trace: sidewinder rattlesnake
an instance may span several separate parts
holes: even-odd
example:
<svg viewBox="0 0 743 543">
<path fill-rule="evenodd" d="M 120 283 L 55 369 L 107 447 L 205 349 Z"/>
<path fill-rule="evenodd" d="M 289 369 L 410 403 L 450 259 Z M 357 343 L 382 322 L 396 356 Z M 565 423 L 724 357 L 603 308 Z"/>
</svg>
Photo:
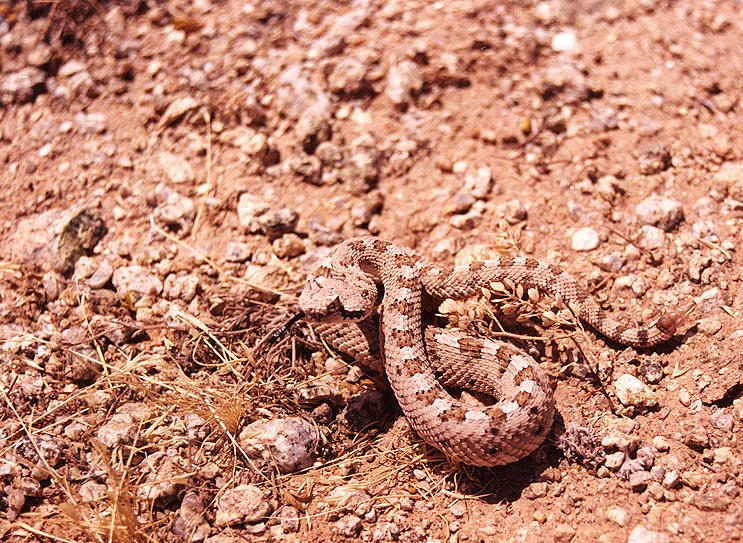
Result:
<svg viewBox="0 0 743 543">
<path fill-rule="evenodd" d="M 434 299 L 462 299 L 478 295 L 493 282 L 509 282 L 556 296 L 580 319 L 614 342 L 637 347 L 653 346 L 670 338 L 694 306 L 689 306 L 661 317 L 654 325 L 646 328 L 634 328 L 611 319 L 572 277 L 558 267 L 529 258 L 499 258 L 453 267 L 436 267 L 415 258 L 407 251 L 391 243 L 372 237 L 361 237 L 344 241 L 309 278 L 299 298 L 300 309 L 315 325 L 316 331 L 334 347 L 353 356 L 366 351 L 363 327 L 349 327 L 349 322 L 364 322 L 378 307 L 379 317 L 379 346 L 387 378 L 403 412 L 413 428 L 425 441 L 444 452 L 449 459 L 479 466 L 503 465 L 527 456 L 543 442 L 551 427 L 554 414 L 553 396 L 547 375 L 532 357 L 508 343 L 471 336 L 460 331 L 430 327 L 422 330 L 421 303 L 423 290 Z M 444 389 L 444 385 L 475 390 L 492 395 L 499 401 L 490 406 L 476 407 L 466 405 L 453 397 Z"/>
</svg>

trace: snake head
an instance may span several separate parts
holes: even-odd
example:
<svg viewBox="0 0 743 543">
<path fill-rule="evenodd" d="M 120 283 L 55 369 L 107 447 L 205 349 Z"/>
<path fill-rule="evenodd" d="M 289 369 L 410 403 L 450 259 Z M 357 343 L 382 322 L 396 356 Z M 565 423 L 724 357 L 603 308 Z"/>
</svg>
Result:
<svg viewBox="0 0 743 543">
<path fill-rule="evenodd" d="M 372 278 L 360 270 L 344 270 L 343 277 L 337 277 L 333 275 L 318 275 L 310 278 L 299 297 L 299 307 L 310 320 L 317 322 L 339 322 L 360 321 L 370 315 L 376 306 L 379 293 L 377 286 Z"/>
</svg>

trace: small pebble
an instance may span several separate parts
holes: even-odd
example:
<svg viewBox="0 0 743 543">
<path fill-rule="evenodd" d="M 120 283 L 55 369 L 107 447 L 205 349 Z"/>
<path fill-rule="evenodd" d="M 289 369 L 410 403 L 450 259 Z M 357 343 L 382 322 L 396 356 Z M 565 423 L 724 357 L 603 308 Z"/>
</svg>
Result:
<svg viewBox="0 0 743 543">
<path fill-rule="evenodd" d="M 256 523 L 268 515 L 271 508 L 262 491 L 256 485 L 243 484 L 226 491 L 218 497 L 217 509 L 215 521 L 216 526 L 231 526 L 246 523 Z"/>
<path fill-rule="evenodd" d="M 554 35 L 551 41 L 551 47 L 554 52 L 570 52 L 576 49 L 577 45 L 577 39 L 574 31 L 564 31 Z"/>
<path fill-rule="evenodd" d="M 244 262 L 250 258 L 252 254 L 252 251 L 247 243 L 232 241 L 227 244 L 224 255 L 224 259 L 228 262 L 232 262 L 237 263 Z"/>
<path fill-rule="evenodd" d="M 396 105 L 403 105 L 409 102 L 412 93 L 418 92 L 423 86 L 424 81 L 419 68 L 415 63 L 409 60 L 404 60 L 391 66 L 387 75 L 387 85 L 385 91 L 386 96 Z"/>
<path fill-rule="evenodd" d="M 146 296 L 155 296 L 161 293 L 163 289 L 163 283 L 158 277 L 150 273 L 145 267 L 133 265 L 116 268 L 111 279 L 116 290 L 121 299 L 135 295 L 139 298 Z"/>
<path fill-rule="evenodd" d="M 350 538 L 354 538 L 358 536 L 363 526 L 360 518 L 354 515 L 346 515 L 336 522 L 333 527 L 333 531 L 343 537 Z"/>
<path fill-rule="evenodd" d="M 659 173 L 671 167 L 672 163 L 671 154 L 667 147 L 661 144 L 655 144 L 641 148 L 638 159 L 640 172 L 645 175 L 650 175 Z"/>
<path fill-rule="evenodd" d="M 468 174 L 465 178 L 464 191 L 469 193 L 477 199 L 481 199 L 485 198 L 491 189 L 492 181 L 492 173 L 489 167 L 479 167 L 475 174 Z"/>
<path fill-rule="evenodd" d="M 637 245 L 642 248 L 648 250 L 653 250 L 663 248 L 665 241 L 665 233 L 662 229 L 649 225 L 642 225 L 639 238 L 637 240 Z"/>
<path fill-rule="evenodd" d="M 663 367 L 659 361 L 654 359 L 644 359 L 641 363 L 638 369 L 639 372 L 648 383 L 654 384 L 658 383 L 662 379 L 664 374 Z"/>
<path fill-rule="evenodd" d="M 722 322 L 714 318 L 702 318 L 697 323 L 697 330 L 702 333 L 708 336 L 712 336 L 719 332 L 722 327 Z"/>
<path fill-rule="evenodd" d="M 571 245 L 573 250 L 578 251 L 590 251 L 596 249 L 599 245 L 599 234 L 593 228 L 585 227 L 574 232 L 571 239 Z"/>
<path fill-rule="evenodd" d="M 15 72 L 5 72 L 0 80 L 0 104 L 4 104 L 8 105 L 14 102 L 20 104 L 33 101 L 36 96 L 41 93 L 46 91 L 46 84 L 45 86 L 46 74 L 41 70 L 34 67 L 27 67 Z"/>
<path fill-rule="evenodd" d="M 200 103 L 195 99 L 188 97 L 177 99 L 170 103 L 163 114 L 160 120 L 160 126 L 170 125 L 174 124 L 182 118 L 186 114 L 200 107 Z"/>
<path fill-rule="evenodd" d="M 274 419 L 267 421 L 256 421 L 243 428 L 238 437 L 238 442 L 249 457 L 259 463 L 269 465 L 275 464 L 283 473 L 290 473 L 307 468 L 314 462 L 319 444 L 319 434 L 316 427 L 303 419 L 296 417 Z"/>
<path fill-rule="evenodd" d="M 639 525 L 633 528 L 628 537 L 627 543 L 670 543 L 670 539 L 669 536 L 661 532 L 653 531 L 649 530 L 642 526 Z"/>
<path fill-rule="evenodd" d="M 555 526 L 553 534 L 555 542 L 562 542 L 567 543 L 573 540 L 576 534 L 576 529 L 569 525 L 570 524 L 562 523 Z"/>
<path fill-rule="evenodd" d="M 633 491 L 638 492 L 642 492 L 652 480 L 652 477 L 650 473 L 646 471 L 635 471 L 629 475 L 629 484 Z"/>
<path fill-rule="evenodd" d="M 662 436 L 658 435 L 653 437 L 653 445 L 655 449 L 659 452 L 666 452 L 670 449 L 670 445 L 666 438 Z"/>
<path fill-rule="evenodd" d="M 619 506 L 611 506 L 607 508 L 605 513 L 605 517 L 609 520 L 613 522 L 622 527 L 627 526 L 631 517 L 631 513 L 624 508 Z"/>
<path fill-rule="evenodd" d="M 196 209 L 193 200 L 183 195 L 172 189 L 163 183 L 159 183 L 155 189 L 155 196 L 158 202 L 154 214 L 157 219 L 172 229 L 184 235 L 191 231 L 196 213 Z"/>
<path fill-rule="evenodd" d="M 667 489 L 671 489 L 675 488 L 679 484 L 681 480 L 679 472 L 676 470 L 669 470 L 664 474 L 662 482 L 662 486 Z"/>
<path fill-rule="evenodd" d="M 638 379 L 630 374 L 623 374 L 615 382 L 616 395 L 621 403 L 626 406 L 645 407 L 654 407 L 658 405 L 657 395 Z"/>
<path fill-rule="evenodd" d="M 733 415 L 724 409 L 718 409 L 712 413 L 710 417 L 710 421 L 713 427 L 724 432 L 732 432 L 734 424 L 734 419 Z"/>
<path fill-rule="evenodd" d="M 681 203 L 675 199 L 656 196 L 650 196 L 636 205 L 635 212 L 639 221 L 646 225 L 656 226 L 665 231 L 670 231 L 683 220 L 684 216 L 683 208 Z"/>
<path fill-rule="evenodd" d="M 686 407 L 688 407 L 691 403 L 691 395 L 690 393 L 686 388 L 682 387 L 679 391 L 678 396 L 679 398 L 679 402 Z"/>
<path fill-rule="evenodd" d="M 169 181 L 176 184 L 191 183 L 195 180 L 194 170 L 190 164 L 184 157 L 166 152 L 161 152 L 158 156 L 159 165 L 162 171 Z"/>
<path fill-rule="evenodd" d="M 647 494 L 651 496 L 654 500 L 659 501 L 663 501 L 665 492 L 661 484 L 654 480 L 648 483 L 646 490 Z"/>
<path fill-rule="evenodd" d="M 687 432 L 683 443 L 690 448 L 699 452 L 709 447 L 709 436 L 706 429 L 702 425 L 697 425 Z"/>
<path fill-rule="evenodd" d="M 604 461 L 604 465 L 609 469 L 615 471 L 619 469 L 623 464 L 625 460 L 626 454 L 621 451 L 616 452 L 607 454 Z"/>
</svg>

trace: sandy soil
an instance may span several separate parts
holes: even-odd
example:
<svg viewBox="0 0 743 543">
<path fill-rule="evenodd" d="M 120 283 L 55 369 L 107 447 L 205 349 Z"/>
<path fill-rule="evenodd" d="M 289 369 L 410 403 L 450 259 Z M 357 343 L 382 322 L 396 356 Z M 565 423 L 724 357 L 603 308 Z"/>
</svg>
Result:
<svg viewBox="0 0 743 543">
<path fill-rule="evenodd" d="M 667 542 L 736 541 L 743 537 L 741 426 L 743 422 L 743 276 L 739 252 L 743 214 L 743 6 L 732 0 L 710 2 L 635 0 L 608 2 L 383 1 L 323 2 L 207 0 L 0 2 L 0 532 L 4 541 L 526 541 Z M 486 470 L 452 464 L 410 432 L 383 380 L 333 358 L 302 322 L 275 341 L 256 346 L 296 312 L 296 296 L 308 272 L 342 239 L 370 233 L 409 247 L 431 260 L 448 264 L 472 254 L 521 254 L 552 262 L 580 278 L 606 309 L 642 325 L 694 301 L 697 308 L 673 340 L 653 350 L 631 350 L 570 326 L 556 329 L 535 316 L 511 331 L 543 338 L 520 343 L 537 356 L 553 382 L 559 421 L 542 449 L 513 465 Z M 297 417 L 314 429 L 306 470 L 250 457 L 246 424 Z"/>
</svg>

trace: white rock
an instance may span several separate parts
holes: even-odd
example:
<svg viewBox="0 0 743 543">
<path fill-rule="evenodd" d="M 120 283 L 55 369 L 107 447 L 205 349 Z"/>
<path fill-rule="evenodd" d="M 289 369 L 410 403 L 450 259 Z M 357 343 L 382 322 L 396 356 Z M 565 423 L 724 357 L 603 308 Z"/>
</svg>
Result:
<svg viewBox="0 0 743 543">
<path fill-rule="evenodd" d="M 386 89 L 385 93 L 392 102 L 397 105 L 402 105 L 409 101 L 411 93 L 418 91 L 423 87 L 423 79 L 418 66 L 413 62 L 409 60 L 404 60 L 391 66 L 388 72 Z"/>
<path fill-rule="evenodd" d="M 316 427 L 301 418 L 295 417 L 290 417 L 283 419 L 276 419 L 268 421 L 257 421 L 250 424 L 243 429 L 238 437 L 238 441 L 243 449 L 250 458 L 259 463 L 266 465 L 275 464 L 282 472 L 289 473 L 307 468 L 314 462 L 319 442 L 319 433 Z"/>
<path fill-rule="evenodd" d="M 630 374 L 623 374 L 615 382 L 616 395 L 620 402 L 625 406 L 648 407 L 652 407 L 657 405 L 657 395 L 638 379 Z"/>
<path fill-rule="evenodd" d="M 743 162 L 724 162 L 714 177 L 716 181 L 718 181 L 733 184 L 737 182 L 743 181 Z"/>
<path fill-rule="evenodd" d="M 575 231 L 572 236 L 571 243 L 573 250 L 578 251 L 588 251 L 596 249 L 599 244 L 599 235 L 593 228 L 585 227 L 586 228 L 581 228 Z"/>
<path fill-rule="evenodd" d="M 160 167 L 165 176 L 173 183 L 177 184 L 184 183 L 190 183 L 195 181 L 195 175 L 193 169 L 187 160 L 180 156 L 166 152 L 161 152 L 158 156 Z"/>
<path fill-rule="evenodd" d="M 489 167 L 482 167 L 477 169 L 476 173 L 473 175 L 467 175 L 465 181 L 464 190 L 476 198 L 481 199 L 485 198 L 489 192 L 492 184 L 492 173 Z"/>
<path fill-rule="evenodd" d="M 633 528 L 628 537 L 627 543 L 670 543 L 670 539 L 669 536 L 663 533 L 649 530 L 640 525 Z"/>
<path fill-rule="evenodd" d="M 577 40 L 575 32 L 571 31 L 564 31 L 554 35 L 551 41 L 551 48 L 556 52 L 569 52 L 575 50 L 577 46 Z"/>
<path fill-rule="evenodd" d="M 246 192 L 239 195 L 237 210 L 240 226 L 250 231 L 257 230 L 257 221 L 258 217 L 266 213 L 270 208 L 269 204 L 257 196 Z"/>
<path fill-rule="evenodd" d="M 611 521 L 622 527 L 627 526 L 631 517 L 631 513 L 622 507 L 616 505 L 608 507 L 605 513 L 606 518 Z"/>
<path fill-rule="evenodd" d="M 640 236 L 637 241 L 637 245 L 643 249 L 652 250 L 662 248 L 665 242 L 665 233 L 662 229 L 649 225 L 643 225 L 641 228 Z"/>
</svg>

